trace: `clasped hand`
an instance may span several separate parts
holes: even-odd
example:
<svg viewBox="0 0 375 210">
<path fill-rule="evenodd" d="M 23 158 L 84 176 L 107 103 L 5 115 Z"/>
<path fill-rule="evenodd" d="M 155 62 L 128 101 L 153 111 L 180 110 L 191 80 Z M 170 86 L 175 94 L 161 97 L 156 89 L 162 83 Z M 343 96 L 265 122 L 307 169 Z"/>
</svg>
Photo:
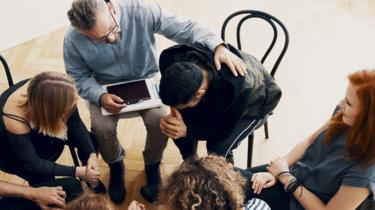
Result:
<svg viewBox="0 0 375 210">
<path fill-rule="evenodd" d="M 263 191 L 261 190 L 263 189 L 271 187 L 275 185 L 277 180 L 274 178 L 282 172 L 289 171 L 289 167 L 286 160 L 283 158 L 278 157 L 270 162 L 269 166 L 267 166 L 267 168 L 268 172 L 260 172 L 253 174 L 251 181 L 252 181 L 252 190 L 253 188 L 255 194 L 259 194 Z"/>
</svg>

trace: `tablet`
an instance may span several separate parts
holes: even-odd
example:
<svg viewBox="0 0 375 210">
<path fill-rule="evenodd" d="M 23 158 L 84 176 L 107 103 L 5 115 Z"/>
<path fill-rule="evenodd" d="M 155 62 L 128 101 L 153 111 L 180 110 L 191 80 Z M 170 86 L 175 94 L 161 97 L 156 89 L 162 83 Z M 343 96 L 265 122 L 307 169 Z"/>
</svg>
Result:
<svg viewBox="0 0 375 210">
<path fill-rule="evenodd" d="M 158 83 L 156 82 L 156 78 L 152 77 L 150 78 L 141 79 L 137 80 L 127 81 L 111 84 L 103 85 L 104 89 L 105 87 L 109 93 L 114 94 L 122 98 L 126 106 L 118 113 L 111 113 L 102 107 L 101 108 L 102 115 L 107 116 L 105 115 L 110 115 L 122 113 L 131 112 L 153 108 L 162 106 L 162 103 L 158 93 Z"/>
<path fill-rule="evenodd" d="M 114 94 L 122 98 L 127 105 L 137 103 L 146 100 L 151 99 L 151 96 L 147 87 L 146 81 L 145 80 L 141 80 L 139 81 L 135 81 L 119 84 L 111 85 L 107 86 L 107 89 L 108 93 Z"/>
</svg>

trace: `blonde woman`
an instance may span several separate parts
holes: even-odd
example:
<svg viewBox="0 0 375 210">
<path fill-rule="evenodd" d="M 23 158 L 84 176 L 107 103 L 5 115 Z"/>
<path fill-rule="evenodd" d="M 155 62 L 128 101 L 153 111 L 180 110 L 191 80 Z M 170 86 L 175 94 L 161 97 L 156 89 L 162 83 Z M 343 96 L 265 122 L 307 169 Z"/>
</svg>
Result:
<svg viewBox="0 0 375 210">
<path fill-rule="evenodd" d="M 30 185 L 33 185 L 47 181 L 54 180 L 56 176 L 78 177 L 90 183 L 99 183 L 100 171 L 97 162 L 97 157 L 88 132 L 86 128 L 80 119 L 76 105 L 78 97 L 74 82 L 70 77 L 64 74 L 53 72 L 45 72 L 37 75 L 31 79 L 23 80 L 5 91 L 0 97 L 1 118 L 0 119 L 0 169 L 4 171 L 18 176 L 28 181 Z M 65 141 L 68 141 L 77 147 L 79 156 L 84 166 L 79 167 L 63 165 L 54 163 L 61 154 L 63 150 Z M 103 191 L 103 187 L 100 183 L 101 190 Z"/>
</svg>

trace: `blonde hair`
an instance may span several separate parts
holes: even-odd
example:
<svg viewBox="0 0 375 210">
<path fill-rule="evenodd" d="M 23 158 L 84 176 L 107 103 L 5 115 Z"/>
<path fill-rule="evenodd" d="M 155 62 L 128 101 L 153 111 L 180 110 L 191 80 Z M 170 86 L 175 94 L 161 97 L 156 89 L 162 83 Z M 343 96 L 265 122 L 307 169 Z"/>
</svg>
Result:
<svg viewBox="0 0 375 210">
<path fill-rule="evenodd" d="M 184 162 L 177 170 L 172 173 L 162 191 L 161 195 L 161 199 L 165 204 L 172 209 L 189 210 L 204 210 L 208 209 L 219 210 L 238 210 L 243 207 L 244 199 L 244 191 L 246 180 L 239 173 L 234 170 L 233 165 L 229 164 L 223 157 L 221 157 L 211 155 L 201 158 L 194 157 Z"/>
<path fill-rule="evenodd" d="M 115 210 L 106 196 L 98 194 L 87 194 L 79 197 L 71 202 L 66 206 L 65 210 Z"/>
<path fill-rule="evenodd" d="M 38 129 L 38 132 L 55 138 L 66 139 L 67 135 L 67 120 L 72 112 L 76 101 L 77 93 L 74 81 L 72 78 L 65 74 L 54 72 L 43 72 L 32 78 L 27 89 L 27 100 L 19 106 L 23 107 L 26 111 L 26 115 L 30 121 L 32 126 Z"/>
</svg>

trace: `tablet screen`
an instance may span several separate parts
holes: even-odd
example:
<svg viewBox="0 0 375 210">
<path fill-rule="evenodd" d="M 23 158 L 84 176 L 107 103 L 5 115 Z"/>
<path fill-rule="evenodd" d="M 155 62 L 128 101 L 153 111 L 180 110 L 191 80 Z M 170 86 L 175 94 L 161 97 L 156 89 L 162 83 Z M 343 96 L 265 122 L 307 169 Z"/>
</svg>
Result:
<svg viewBox="0 0 375 210">
<path fill-rule="evenodd" d="M 131 104 L 136 103 L 140 101 L 150 99 L 151 97 L 147 87 L 146 81 L 144 80 L 140 80 L 142 81 L 136 81 L 127 83 L 119 84 L 111 86 L 107 86 L 107 89 L 109 93 L 114 94 L 120 97 L 124 100 L 126 104 Z"/>
</svg>

